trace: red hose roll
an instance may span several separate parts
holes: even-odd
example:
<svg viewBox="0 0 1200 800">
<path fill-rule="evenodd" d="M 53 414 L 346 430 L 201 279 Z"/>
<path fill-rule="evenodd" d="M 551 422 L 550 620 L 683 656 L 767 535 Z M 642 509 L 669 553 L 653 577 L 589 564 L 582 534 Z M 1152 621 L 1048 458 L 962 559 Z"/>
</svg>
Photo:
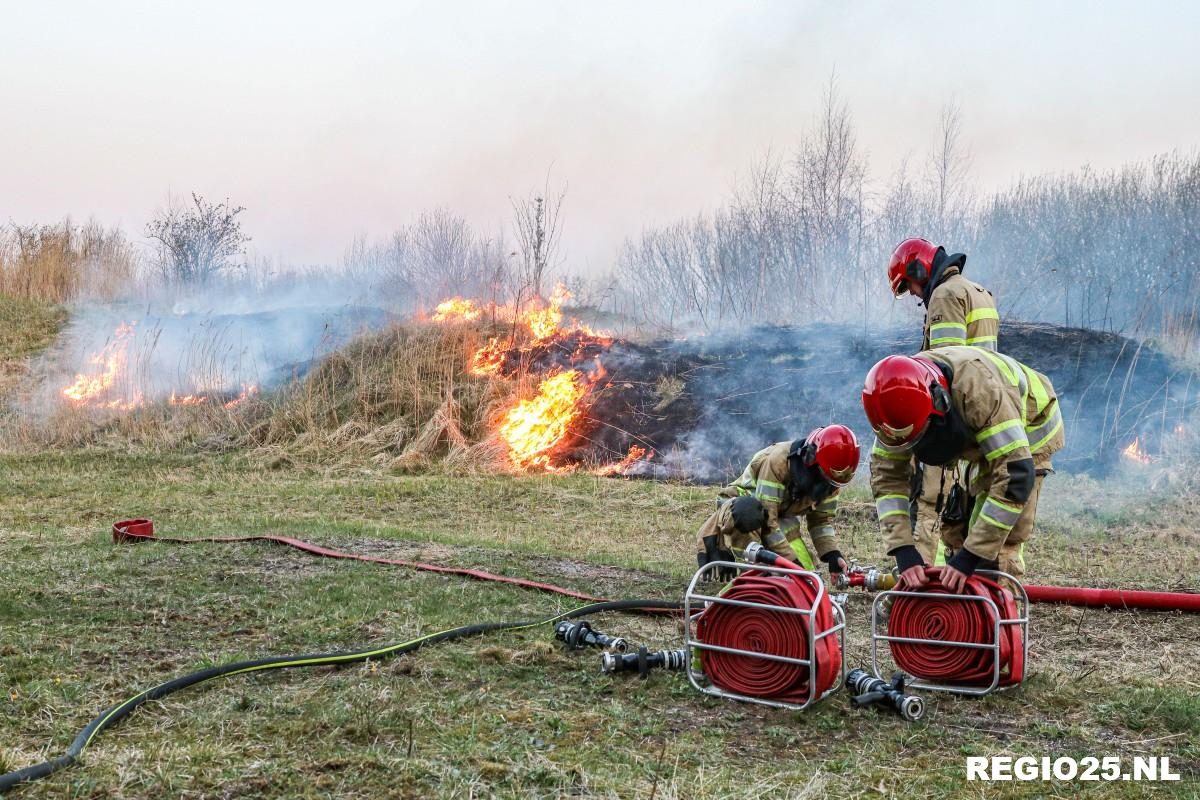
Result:
<svg viewBox="0 0 1200 800">
<path fill-rule="evenodd" d="M 838 682 L 842 656 L 838 636 L 830 635 L 817 640 L 815 649 L 810 647 L 807 615 L 713 603 L 704 610 L 697 621 L 697 635 L 703 643 L 807 660 L 811 648 L 814 652 L 816 680 L 811 692 L 809 666 L 711 650 L 701 650 L 704 672 L 712 684 L 726 691 L 753 697 L 797 704 L 817 699 Z M 737 576 L 722 594 L 723 598 L 809 610 L 813 607 L 821 583 L 810 578 L 751 570 Z M 828 593 L 824 593 L 815 610 L 815 629 L 817 634 L 834 628 L 835 620 Z M 790 569 L 801 568 L 781 558 L 774 565 Z"/>
<path fill-rule="evenodd" d="M 979 600 L 922 598 L 910 596 L 896 596 L 889 614 L 888 631 L 889 636 L 991 645 L 995 640 L 996 613 L 988 603 Z M 889 641 L 892 657 L 899 668 L 919 678 L 952 685 L 986 687 L 992 683 L 994 675 L 994 650 Z M 1001 665 L 999 686 L 1011 686 L 1022 682 L 1024 667 L 1023 631 L 1020 625 L 1000 625 L 999 656 Z M 1012 593 L 989 578 L 976 575 L 968 579 L 963 594 L 990 599 L 999 610 L 1002 621 L 1019 618 L 1016 601 Z M 922 594 L 945 595 L 951 594 L 940 582 L 941 568 L 926 569 L 931 583 L 917 590 Z"/>
</svg>

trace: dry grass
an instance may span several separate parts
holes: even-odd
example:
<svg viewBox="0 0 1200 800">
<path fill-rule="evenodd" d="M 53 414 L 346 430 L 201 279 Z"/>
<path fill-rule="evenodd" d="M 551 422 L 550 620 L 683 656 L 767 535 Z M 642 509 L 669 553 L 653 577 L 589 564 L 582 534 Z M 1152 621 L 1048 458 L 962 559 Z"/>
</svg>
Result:
<svg viewBox="0 0 1200 800">
<path fill-rule="evenodd" d="M 0 294 L 18 298 L 61 304 L 82 298 L 115 299 L 131 288 L 140 268 L 139 257 L 133 245 L 119 228 L 107 229 L 93 221 L 77 226 L 69 218 L 52 225 L 0 225 Z"/>
<path fill-rule="evenodd" d="M 174 407 L 159 401 L 133 411 L 110 411 L 59 404 L 48 410 L 25 386 L 27 394 L 0 439 L 6 448 L 25 451 L 100 446 L 120 450 L 143 448 L 155 451 L 248 449 L 259 462 L 274 466 L 296 463 L 363 465 L 403 472 L 443 466 L 459 470 L 496 470 L 502 466 L 503 449 L 494 436 L 497 419 L 508 407 L 515 393 L 528 389 L 527 382 L 469 375 L 469 360 L 481 343 L 482 331 L 472 326 L 396 325 L 382 332 L 364 335 L 278 388 L 256 396 L 236 408 L 226 409 L 219 403 Z"/>
</svg>

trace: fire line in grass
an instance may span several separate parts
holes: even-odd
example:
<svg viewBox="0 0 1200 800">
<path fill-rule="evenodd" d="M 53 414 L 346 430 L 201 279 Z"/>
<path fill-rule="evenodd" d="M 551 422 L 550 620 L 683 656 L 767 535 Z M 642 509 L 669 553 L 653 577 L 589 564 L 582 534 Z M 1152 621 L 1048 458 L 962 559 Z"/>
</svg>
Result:
<svg viewBox="0 0 1200 800">
<path fill-rule="evenodd" d="M 547 302 L 535 301 L 529 309 L 519 311 L 508 305 L 481 306 L 459 296 L 439 303 L 430 319 L 440 324 L 474 323 L 486 317 L 512 324 L 512 335 L 492 337 L 472 355 L 470 370 L 476 376 L 503 376 L 507 366 L 537 348 L 556 345 L 569 350 L 571 369 L 554 369 L 541 378 L 533 397 L 519 401 L 507 411 L 497 431 L 506 445 L 510 463 L 519 469 L 564 472 L 575 470 L 578 465 L 562 462 L 562 449 L 586 427 L 589 396 L 607 375 L 599 355 L 590 364 L 581 364 L 587 348 L 608 348 L 614 342 L 611 335 L 593 330 L 573 318 L 565 324 L 562 306 L 572 296 L 564 286 L 558 285 Z M 653 457 L 653 452 L 634 445 L 624 459 L 598 468 L 596 473 L 608 475 L 622 474 L 636 461 Z"/>
</svg>

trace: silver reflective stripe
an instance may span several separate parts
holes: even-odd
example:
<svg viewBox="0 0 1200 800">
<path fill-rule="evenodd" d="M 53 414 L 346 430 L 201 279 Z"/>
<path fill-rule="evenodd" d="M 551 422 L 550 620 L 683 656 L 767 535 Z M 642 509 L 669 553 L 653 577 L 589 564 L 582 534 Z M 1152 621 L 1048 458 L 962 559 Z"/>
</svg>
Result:
<svg viewBox="0 0 1200 800">
<path fill-rule="evenodd" d="M 930 344 L 961 345 L 966 342 L 967 330 L 966 325 L 958 323 L 937 323 L 930 326 L 929 332 Z"/>
<path fill-rule="evenodd" d="M 888 445 L 876 437 L 873 449 L 873 454 L 890 460 L 899 461 L 907 461 L 912 457 L 909 449 L 904 447 Z"/>
<path fill-rule="evenodd" d="M 909 513 L 909 499 L 906 495 L 896 494 L 889 494 L 880 496 L 876 500 L 877 517 L 881 521 L 888 517 L 895 515 L 902 515 L 907 517 Z"/>
<path fill-rule="evenodd" d="M 800 517 L 792 516 L 779 519 L 779 532 L 787 535 L 797 530 L 801 527 L 802 521 Z"/>
<path fill-rule="evenodd" d="M 1022 446 L 1028 446 L 1028 440 L 1020 420 L 1013 420 L 999 430 L 993 428 L 988 430 L 983 438 L 978 440 L 981 449 L 987 461 L 992 461 Z"/>
<path fill-rule="evenodd" d="M 997 336 L 981 336 L 970 338 L 966 341 L 968 345 L 982 348 L 994 352 L 997 348 Z"/>
<path fill-rule="evenodd" d="M 1027 436 L 1031 453 L 1037 452 L 1047 445 L 1050 440 L 1061 428 L 1063 424 L 1062 415 L 1056 403 L 1053 413 L 1047 421 L 1027 431 Z"/>
<path fill-rule="evenodd" d="M 838 505 L 838 500 L 835 498 L 829 498 L 824 501 L 815 507 L 815 512 L 830 514 L 836 512 Z"/>
<path fill-rule="evenodd" d="M 810 529 L 810 536 L 815 540 L 824 537 L 833 537 L 835 534 L 834 528 L 829 525 L 823 525 L 812 529 Z"/>
<path fill-rule="evenodd" d="M 989 496 L 985 501 L 980 513 L 980 518 L 997 527 L 1010 531 L 1020 518 L 1021 509 L 996 500 Z"/>
<path fill-rule="evenodd" d="M 779 503 L 782 500 L 784 491 L 782 487 L 777 486 L 770 482 L 760 480 L 755 489 L 755 496 L 762 500 Z"/>
<path fill-rule="evenodd" d="M 782 533 L 777 531 L 768 535 L 763 543 L 769 547 L 774 547 L 783 544 L 787 544 L 787 537 Z"/>
</svg>

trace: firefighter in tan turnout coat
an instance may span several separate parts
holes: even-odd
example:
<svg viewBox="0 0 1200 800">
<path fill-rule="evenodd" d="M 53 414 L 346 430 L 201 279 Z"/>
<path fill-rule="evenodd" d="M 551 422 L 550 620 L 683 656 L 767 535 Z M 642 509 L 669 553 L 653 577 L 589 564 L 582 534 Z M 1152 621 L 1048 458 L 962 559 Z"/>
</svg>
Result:
<svg viewBox="0 0 1200 800">
<path fill-rule="evenodd" d="M 832 425 L 815 430 L 803 439 L 771 445 L 757 452 L 739 477 L 718 493 L 718 509 L 705 521 L 699 532 L 698 564 L 702 566 L 711 561 L 731 561 L 752 539 L 757 539 L 767 548 L 807 569 L 814 569 L 817 560 L 825 561 L 832 573 L 840 573 L 847 567 L 837 545 L 833 523 L 839 489 L 852 479 L 860 458 L 859 446 L 853 432 L 841 425 Z M 804 541 L 800 533 L 806 529 L 811 540 L 811 549 Z"/>
<path fill-rule="evenodd" d="M 920 238 L 910 238 L 900 243 L 893 252 L 888 267 L 888 277 L 893 294 L 898 297 L 907 293 L 917 297 L 926 307 L 921 351 L 950 346 L 969 345 L 997 351 L 999 319 L 993 295 L 981 286 L 962 276 L 967 257 L 962 254 L 948 255 L 945 249 Z M 910 489 L 911 501 L 910 512 L 918 549 L 929 564 L 944 564 L 944 550 L 939 537 L 939 517 L 947 495 L 954 482 L 954 468 L 931 465 L 918 465 L 921 473 Z"/>
<path fill-rule="evenodd" d="M 1048 378 L 1012 358 L 975 347 L 951 346 L 907 356 L 890 356 L 877 363 L 868 374 L 863 389 L 863 407 L 877 436 L 871 459 L 871 485 L 887 552 L 896 558 L 904 587 L 925 583 L 925 561 L 915 544 L 909 516 L 909 489 L 914 454 L 923 464 L 948 464 L 961 459 L 967 461 L 971 502 L 967 527 L 942 529 L 949 571 L 942 582 L 955 591 L 976 568 L 997 568 L 1019 577 L 1024 573 L 1023 547 L 1032 532 L 1042 478 L 1052 470 L 1051 455 L 1064 446 L 1063 421 L 1055 391 Z"/>
</svg>

